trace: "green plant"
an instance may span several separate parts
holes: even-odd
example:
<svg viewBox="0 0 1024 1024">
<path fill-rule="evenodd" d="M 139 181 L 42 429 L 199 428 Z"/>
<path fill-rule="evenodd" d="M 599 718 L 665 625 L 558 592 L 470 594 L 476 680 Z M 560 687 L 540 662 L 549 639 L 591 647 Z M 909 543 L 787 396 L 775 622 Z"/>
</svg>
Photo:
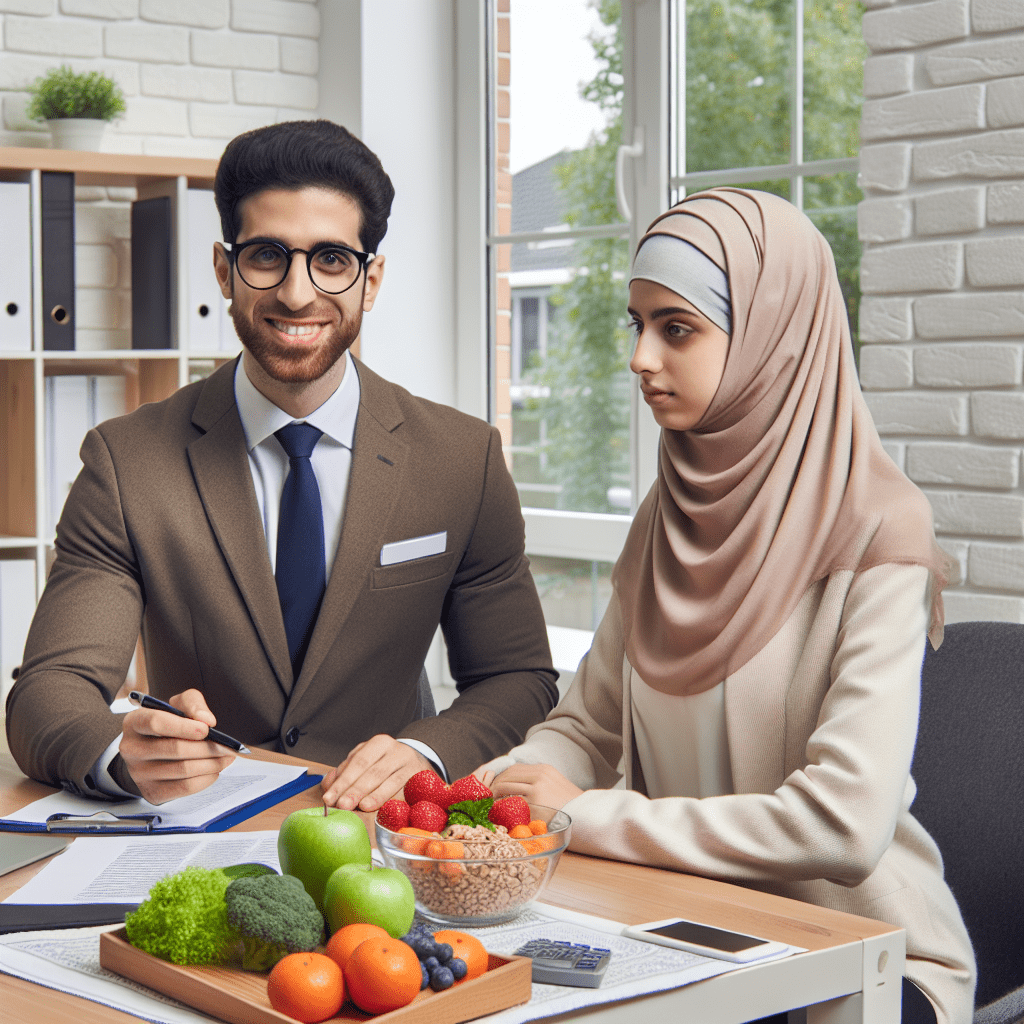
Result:
<svg viewBox="0 0 1024 1024">
<path fill-rule="evenodd" d="M 67 65 L 62 65 L 36 80 L 29 90 L 31 98 L 27 111 L 28 118 L 38 121 L 74 118 L 87 118 L 109 121 L 124 113 L 126 108 L 122 91 L 112 79 L 100 72 L 76 73 Z"/>
<path fill-rule="evenodd" d="M 125 925 L 128 941 L 134 946 L 150 954 L 180 965 L 215 965 L 229 962 L 239 955 L 240 936 L 228 921 L 225 896 L 228 886 L 237 878 L 275 872 L 264 865 L 245 864 L 216 870 L 190 866 L 156 882 L 136 911 L 126 914 Z"/>
</svg>

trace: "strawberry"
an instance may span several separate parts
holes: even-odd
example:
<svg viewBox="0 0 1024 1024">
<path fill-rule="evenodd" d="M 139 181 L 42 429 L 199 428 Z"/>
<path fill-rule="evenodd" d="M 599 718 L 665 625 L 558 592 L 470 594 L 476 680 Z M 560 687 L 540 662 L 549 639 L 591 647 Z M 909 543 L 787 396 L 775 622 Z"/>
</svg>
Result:
<svg viewBox="0 0 1024 1024">
<path fill-rule="evenodd" d="M 521 796 L 516 795 L 499 799 L 495 802 L 490 811 L 488 817 L 493 824 L 503 826 L 509 831 L 517 825 L 528 825 L 531 818 L 530 808 L 526 800 Z"/>
<path fill-rule="evenodd" d="M 391 799 L 383 804 L 377 813 L 377 820 L 383 827 L 396 832 L 409 825 L 410 805 L 403 800 Z"/>
<path fill-rule="evenodd" d="M 424 769 L 408 779 L 404 788 L 405 801 L 411 806 L 421 801 L 427 800 L 446 809 L 448 801 L 448 787 L 436 773 L 429 769 Z"/>
<path fill-rule="evenodd" d="M 420 829 L 433 833 L 439 833 L 446 827 L 448 818 L 446 809 L 438 804 L 428 800 L 421 800 L 411 805 L 409 816 L 409 827 Z"/>
<path fill-rule="evenodd" d="M 492 791 L 473 775 L 469 775 L 450 784 L 448 801 L 446 806 L 450 808 L 453 804 L 465 801 L 474 801 L 493 797 Z"/>
</svg>

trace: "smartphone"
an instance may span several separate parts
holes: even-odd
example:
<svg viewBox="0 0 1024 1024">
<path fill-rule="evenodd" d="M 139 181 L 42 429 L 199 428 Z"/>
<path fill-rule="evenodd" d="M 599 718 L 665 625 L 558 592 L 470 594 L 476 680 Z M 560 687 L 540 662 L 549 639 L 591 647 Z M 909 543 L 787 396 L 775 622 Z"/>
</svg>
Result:
<svg viewBox="0 0 1024 1024">
<path fill-rule="evenodd" d="M 664 920 L 626 927 L 622 932 L 624 936 L 683 950 L 707 957 L 720 959 L 735 963 L 748 963 L 783 952 L 789 948 L 786 944 L 678 918 Z"/>
</svg>

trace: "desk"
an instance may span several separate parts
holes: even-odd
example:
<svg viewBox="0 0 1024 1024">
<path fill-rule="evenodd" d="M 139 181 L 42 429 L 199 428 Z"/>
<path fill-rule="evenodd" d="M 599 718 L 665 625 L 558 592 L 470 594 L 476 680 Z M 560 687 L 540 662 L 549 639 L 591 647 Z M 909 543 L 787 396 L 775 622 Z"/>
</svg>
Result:
<svg viewBox="0 0 1024 1024">
<path fill-rule="evenodd" d="M 562 1022 L 584 1016 L 590 1024 L 630 1024 L 666 1021 L 700 1024 L 737 1024 L 798 1006 L 807 1006 L 806 1024 L 898 1024 L 900 1012 L 900 991 L 905 955 L 905 932 L 881 923 L 699 877 L 565 853 L 544 895 L 546 903 L 635 925 L 675 914 L 807 948 L 808 952 L 763 965 L 753 966 L 671 991 L 551 1019 Z M 16 1024 L 138 1024 L 138 1018 L 9 976 L 0 975 L 4 1020 Z M 24 777 L 9 755 L 0 755 L 0 814 L 7 814 L 53 791 Z M 319 790 L 313 787 L 236 827 L 245 831 L 278 828 L 285 816 L 297 808 L 318 805 Z M 0 877 L 0 900 L 16 890 L 42 866 L 41 862 Z M 287 756 L 259 753 L 270 760 L 304 764 Z M 790 1015 L 793 1021 L 804 1021 L 803 1011 Z"/>
</svg>

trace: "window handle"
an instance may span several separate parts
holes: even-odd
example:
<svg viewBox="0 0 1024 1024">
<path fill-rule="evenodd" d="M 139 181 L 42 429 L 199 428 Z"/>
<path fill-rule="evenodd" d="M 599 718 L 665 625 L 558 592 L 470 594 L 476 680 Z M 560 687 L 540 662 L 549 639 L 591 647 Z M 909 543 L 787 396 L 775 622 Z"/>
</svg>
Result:
<svg viewBox="0 0 1024 1024">
<path fill-rule="evenodd" d="M 632 145 L 623 144 L 619 146 L 616 154 L 615 177 L 615 186 L 617 206 L 620 215 L 625 222 L 631 222 L 632 216 L 626 195 L 624 181 L 624 166 L 626 157 L 635 158 L 643 156 L 644 150 L 644 132 L 642 126 L 635 126 L 634 131 L 634 141 Z"/>
</svg>

